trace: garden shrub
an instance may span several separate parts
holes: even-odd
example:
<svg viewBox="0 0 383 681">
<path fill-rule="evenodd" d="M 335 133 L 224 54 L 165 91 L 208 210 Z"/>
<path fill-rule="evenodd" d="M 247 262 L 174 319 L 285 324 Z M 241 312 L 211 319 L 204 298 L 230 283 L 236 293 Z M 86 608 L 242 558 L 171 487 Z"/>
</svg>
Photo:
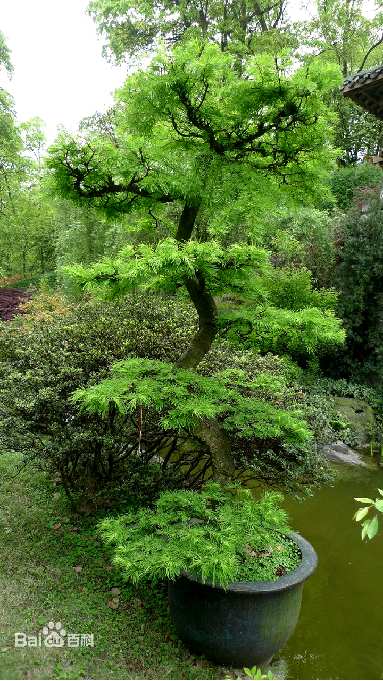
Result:
<svg viewBox="0 0 383 681">
<path fill-rule="evenodd" d="M 106 419 L 80 411 L 70 399 L 74 390 L 85 387 L 105 378 L 114 362 L 133 356 L 164 361 L 178 356 L 187 345 L 195 324 L 195 314 L 188 303 L 174 297 L 133 295 L 117 303 L 88 301 L 75 305 L 60 297 L 56 298 L 43 294 L 30 304 L 28 313 L 1 327 L 0 340 L 0 442 L 4 449 L 20 451 L 30 460 L 59 476 L 69 494 L 94 494 L 117 486 L 143 499 L 153 498 L 163 488 L 186 484 L 198 486 L 208 474 L 208 457 L 204 444 L 189 432 L 177 433 L 171 428 L 164 429 L 150 408 L 123 418 L 114 412 Z M 230 434 L 240 475 L 295 490 L 301 485 L 317 484 L 328 478 L 328 469 L 309 442 L 294 445 L 277 438 L 256 437 L 245 440 L 236 433 Z M 266 399 L 271 408 L 285 408 L 302 421 L 301 370 L 289 360 L 268 354 L 261 356 L 253 351 L 235 348 L 228 341 L 217 340 L 199 367 L 199 373 L 208 376 L 230 369 L 241 370 L 247 380 L 257 384 L 256 395 L 260 400 Z"/>
<path fill-rule="evenodd" d="M 113 362 L 131 354 L 146 353 L 161 359 L 183 347 L 193 327 L 193 314 L 188 306 L 158 296 L 154 299 L 139 297 L 121 302 L 121 304 L 84 302 L 69 309 L 68 304 L 59 299 L 43 296 L 31 303 L 30 313 L 1 326 L 0 339 L 0 441 L 3 448 L 22 452 L 29 459 L 59 476 L 67 492 L 86 490 L 92 494 L 113 480 L 137 490 L 154 484 L 162 475 L 150 449 L 157 434 L 147 433 L 149 440 L 140 456 L 136 455 L 138 426 L 134 419 L 124 420 L 113 414 L 107 422 L 80 412 L 70 401 L 69 397 L 75 389 L 105 376 Z"/>
<path fill-rule="evenodd" d="M 316 308 L 323 311 L 336 309 L 337 295 L 334 289 L 317 289 L 313 287 L 312 274 L 308 269 L 304 268 L 297 269 L 289 268 L 274 268 L 267 280 L 268 298 L 269 302 L 277 308 L 281 308 L 293 311 L 298 311 L 308 308 Z"/>
<path fill-rule="evenodd" d="M 331 287 L 334 283 L 334 268 L 336 260 L 336 246 L 338 231 L 338 224 L 340 216 L 336 211 L 330 212 L 307 207 L 303 207 L 298 210 L 288 212 L 286 215 L 276 216 L 271 222 L 266 239 L 267 246 L 271 251 L 274 264 L 279 267 L 285 267 L 297 269 L 308 269 L 312 274 L 315 287 Z"/>
<path fill-rule="evenodd" d="M 257 352 L 264 354 L 269 352 L 279 355 L 288 355 L 304 367 L 314 359 L 332 352 L 338 346 L 343 344 L 345 334 L 334 314 L 337 301 L 337 293 L 331 289 L 314 289 L 311 272 L 306 269 L 281 268 L 275 267 L 267 271 L 255 280 L 254 286 L 258 293 L 258 300 L 243 300 L 240 305 L 228 301 L 224 302 L 220 311 L 221 334 L 239 347 L 252 348 Z"/>
<path fill-rule="evenodd" d="M 370 188 L 379 188 L 383 180 L 383 173 L 379 166 L 366 162 L 353 166 L 347 166 L 338 168 L 333 174 L 331 178 L 331 187 L 332 191 L 335 196 L 338 206 L 343 210 L 347 210 L 352 207 L 354 199 L 357 194 L 359 189 Z"/>
<path fill-rule="evenodd" d="M 323 311 L 314 307 L 308 307 L 301 310 L 292 310 L 268 306 L 259 306 L 240 311 L 239 316 L 236 311 L 226 313 L 224 320 L 227 330 L 227 336 L 233 342 L 261 353 L 287 354 L 303 366 L 307 366 L 309 360 L 326 354 L 330 354 L 344 341 L 344 332 L 334 324 L 336 318 L 332 310 Z"/>
<path fill-rule="evenodd" d="M 382 295 L 383 285 L 383 234 L 382 229 L 383 207 L 380 199 L 375 192 L 364 194 L 364 200 L 368 202 L 368 210 L 361 210 L 357 204 L 346 214 L 343 225 L 343 243 L 339 255 L 339 262 L 336 273 L 337 286 L 339 293 L 338 314 L 343 320 L 347 335 L 344 349 L 334 353 L 334 360 L 328 364 L 330 371 L 337 377 L 351 378 L 357 381 L 381 384 L 383 377 L 383 300 Z"/>
</svg>

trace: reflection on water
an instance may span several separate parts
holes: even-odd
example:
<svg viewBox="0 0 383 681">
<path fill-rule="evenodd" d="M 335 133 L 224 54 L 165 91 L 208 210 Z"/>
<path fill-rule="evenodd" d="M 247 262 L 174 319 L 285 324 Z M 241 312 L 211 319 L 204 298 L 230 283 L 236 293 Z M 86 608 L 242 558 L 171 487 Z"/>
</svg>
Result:
<svg viewBox="0 0 383 681">
<path fill-rule="evenodd" d="M 361 542 L 359 526 L 351 519 L 358 506 L 354 500 L 355 496 L 369 496 L 375 498 L 378 487 L 383 488 L 383 470 L 368 470 L 357 467 L 345 466 L 340 469 L 342 477 L 334 487 L 323 489 L 305 501 L 287 500 L 285 505 L 292 517 L 292 526 L 310 541 L 318 552 L 319 564 L 316 572 L 305 585 L 301 617 L 294 635 L 273 665 L 277 678 L 300 679 L 383 679 L 383 523 L 380 534 L 370 543 Z"/>
</svg>

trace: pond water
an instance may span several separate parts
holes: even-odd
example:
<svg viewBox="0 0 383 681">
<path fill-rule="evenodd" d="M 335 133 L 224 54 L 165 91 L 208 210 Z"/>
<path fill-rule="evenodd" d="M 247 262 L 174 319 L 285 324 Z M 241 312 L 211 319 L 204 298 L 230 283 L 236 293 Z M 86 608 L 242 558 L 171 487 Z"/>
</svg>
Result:
<svg viewBox="0 0 383 681">
<path fill-rule="evenodd" d="M 286 506 L 291 515 L 293 527 L 311 542 L 318 553 L 319 563 L 317 571 L 305 585 L 300 620 L 294 634 L 275 662 L 276 674 L 279 666 L 281 676 L 288 679 L 383 679 L 383 647 L 382 643 L 383 613 L 383 522 L 380 533 L 372 542 L 361 542 L 359 526 L 351 519 L 358 505 L 354 500 L 355 496 L 375 498 L 378 487 L 383 488 L 383 469 L 368 470 L 360 467 L 342 466 L 341 476 L 333 487 L 324 488 L 311 497 L 303 501 L 287 500 Z"/>
</svg>

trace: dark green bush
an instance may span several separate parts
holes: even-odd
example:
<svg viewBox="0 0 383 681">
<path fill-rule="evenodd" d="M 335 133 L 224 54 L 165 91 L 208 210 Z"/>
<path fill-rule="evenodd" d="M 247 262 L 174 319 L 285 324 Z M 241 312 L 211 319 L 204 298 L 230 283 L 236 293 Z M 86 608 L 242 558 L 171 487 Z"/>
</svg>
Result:
<svg viewBox="0 0 383 681">
<path fill-rule="evenodd" d="M 106 376 L 111 364 L 132 354 L 140 356 L 146 353 L 162 360 L 186 345 L 193 325 L 193 315 L 188 305 L 159 297 L 146 299 L 141 297 L 128 299 L 120 304 L 85 302 L 68 311 L 63 307 L 60 313 L 43 315 L 40 308 L 32 317 L 24 316 L 0 327 L 0 442 L 3 449 L 20 451 L 28 458 L 59 476 L 68 493 L 83 490 L 93 493 L 113 481 L 137 491 L 155 486 L 163 474 L 154 456 L 163 438 L 147 424 L 146 440 L 140 443 L 141 454 L 137 454 L 139 426 L 137 419 L 122 419 L 113 414 L 107 422 L 82 413 L 68 400 L 73 391 Z M 164 434 L 165 444 L 169 445 L 169 437 Z"/>
<path fill-rule="evenodd" d="M 82 412 L 69 400 L 74 391 L 106 378 L 113 363 L 131 356 L 146 357 L 168 361 L 177 357 L 187 346 L 194 327 L 194 314 L 190 305 L 174 297 L 146 296 L 130 296 L 120 303 L 84 302 L 71 308 L 59 301 L 45 313 L 42 307 L 48 303 L 35 300 L 28 314 L 0 327 L 0 444 L 3 449 L 19 451 L 60 478 L 68 493 L 105 494 L 113 485 L 144 499 L 154 497 L 163 487 L 201 484 L 209 474 L 209 461 L 204 444 L 186 432 L 181 434 L 160 428 L 158 418 L 149 410 L 124 418 L 113 412 L 107 420 Z M 322 482 L 327 477 L 327 466 L 315 453 L 312 443 L 295 447 L 276 438 L 244 440 L 232 434 L 232 443 L 239 475 L 294 489 Z M 300 389 L 300 371 L 291 361 L 271 355 L 260 356 L 252 350 L 236 349 L 229 342 L 218 341 L 199 367 L 201 374 L 210 375 L 224 369 L 242 369 L 250 382 L 262 375 L 257 394 L 272 406 L 296 412 L 298 418 L 305 417 Z"/>
<path fill-rule="evenodd" d="M 339 208 L 346 210 L 351 207 L 358 189 L 380 187 L 383 180 L 383 174 L 380 167 L 365 162 L 354 166 L 347 166 L 339 168 L 333 173 L 331 180 L 331 188 L 337 202 Z"/>
<path fill-rule="evenodd" d="M 269 231 L 266 237 L 266 245 L 271 250 L 273 263 L 279 267 L 288 267 L 298 269 L 307 268 L 312 274 L 315 287 L 331 287 L 333 283 L 334 268 L 336 259 L 336 246 L 338 215 L 336 211 L 329 212 L 312 208 L 302 207 L 297 210 L 289 212 L 285 215 L 275 217 L 270 223 Z"/>
<path fill-rule="evenodd" d="M 345 217 L 343 225 L 343 241 L 339 254 L 339 261 L 336 273 L 337 286 L 339 293 L 338 314 L 343 320 L 347 336 L 344 349 L 337 352 L 330 368 L 335 376 L 348 378 L 357 381 L 381 384 L 383 377 L 383 300 L 382 292 L 383 250 L 383 204 L 375 191 L 362 195 L 365 205 L 364 209 L 356 205 Z"/>
</svg>

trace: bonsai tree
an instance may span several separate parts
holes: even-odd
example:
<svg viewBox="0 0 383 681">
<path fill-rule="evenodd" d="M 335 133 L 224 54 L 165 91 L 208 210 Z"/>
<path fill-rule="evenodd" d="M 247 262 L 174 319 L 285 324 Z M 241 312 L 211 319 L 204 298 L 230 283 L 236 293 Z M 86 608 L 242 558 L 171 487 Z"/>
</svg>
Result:
<svg viewBox="0 0 383 681">
<path fill-rule="evenodd" d="M 279 294 L 273 283 L 273 271 L 266 251 L 261 246 L 261 225 L 270 208 L 324 191 L 321 180 L 333 163 L 329 140 L 330 115 L 324 103 L 327 90 L 337 82 L 337 72 L 309 60 L 298 69 L 286 56 L 277 59 L 267 54 L 249 57 L 238 72 L 236 57 L 200 39 L 190 39 L 158 55 L 147 69 L 132 74 L 117 94 L 115 108 L 108 115 L 90 119 L 78 136 L 62 134 L 50 151 L 49 163 L 57 191 L 81 204 L 94 206 L 110 215 L 130 213 L 134 229 L 131 242 L 117 258 L 105 260 L 90 267 L 75 266 L 70 271 L 84 290 L 103 296 L 120 296 L 140 289 L 181 296 L 187 294 L 198 315 L 198 328 L 189 346 L 181 350 L 174 363 L 131 357 L 113 367 L 111 378 L 76 393 L 73 399 L 91 412 L 136 414 L 139 433 L 145 426 L 145 413 L 157 411 L 162 429 L 185 430 L 199 438 L 209 453 L 209 469 L 218 481 L 230 481 L 240 458 L 251 467 L 254 443 L 262 440 L 277 466 L 281 466 L 282 448 L 306 447 L 311 435 L 301 415 L 280 408 L 284 385 L 264 374 L 250 379 L 244 370 L 223 370 L 206 377 L 197 370 L 219 333 L 230 338 L 235 345 L 263 351 L 278 348 L 278 352 L 291 351 L 302 362 L 344 339 L 333 313 L 334 296 L 308 288 L 288 294 L 288 278 L 281 279 Z M 301 300 L 289 307 L 287 300 Z"/>
<path fill-rule="evenodd" d="M 170 612 L 178 635 L 191 649 L 219 662 L 238 666 L 264 664 L 282 647 L 292 633 L 299 616 L 303 584 L 316 568 L 316 554 L 306 540 L 289 530 L 286 514 L 280 507 L 280 496 L 274 492 L 267 492 L 257 501 L 250 490 L 236 485 L 226 486 L 209 482 L 202 491 L 180 490 L 162 493 L 152 509 L 144 509 L 115 518 L 106 518 L 100 527 L 103 538 L 114 547 L 114 561 L 126 578 L 134 583 L 162 580 L 168 581 Z"/>
</svg>

